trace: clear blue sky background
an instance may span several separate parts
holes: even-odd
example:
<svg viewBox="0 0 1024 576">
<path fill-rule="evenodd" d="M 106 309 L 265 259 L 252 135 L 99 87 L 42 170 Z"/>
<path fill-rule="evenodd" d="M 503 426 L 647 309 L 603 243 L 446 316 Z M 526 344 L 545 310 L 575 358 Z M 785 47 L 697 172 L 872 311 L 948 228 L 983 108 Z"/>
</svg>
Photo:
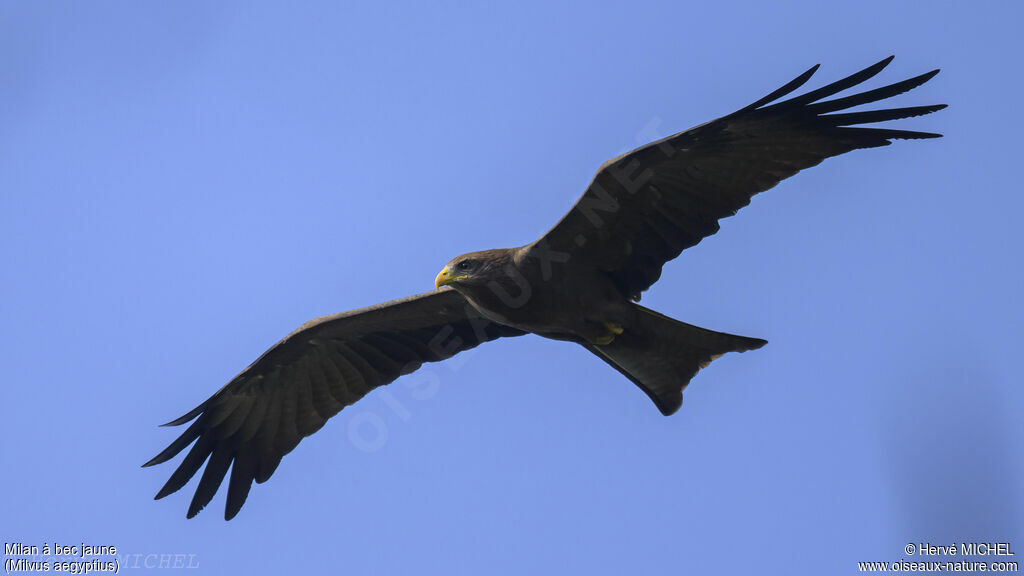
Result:
<svg viewBox="0 0 1024 576">
<path fill-rule="evenodd" d="M 199 573 L 488 574 L 574 573 L 853 574 L 858 560 L 899 560 L 906 542 L 1008 541 L 1024 551 L 1022 375 L 1021 150 L 1020 3 L 634 3 L 623 5 L 517 3 L 499 8 L 454 3 L 194 2 L 6 2 L 0 5 L 0 343 L 4 365 L 0 452 L 0 537 L 6 541 L 113 544 L 124 554 L 193 554 Z M 568 210 L 601 162 L 629 148 L 741 108 L 820 61 L 815 87 L 891 55 L 898 58 L 871 87 L 942 67 L 937 79 L 894 102 L 903 105 L 949 103 L 950 109 L 902 125 L 946 134 L 947 138 L 852 153 L 815 168 L 758 197 L 716 235 L 670 264 L 644 304 L 694 324 L 770 340 L 763 350 L 724 358 L 696 378 L 678 415 L 665 419 L 631 383 L 580 348 L 532 337 L 491 344 L 378 391 L 340 415 L 286 458 L 270 483 L 256 486 L 237 520 L 223 522 L 223 493 L 194 521 L 183 518 L 194 486 L 156 503 L 152 498 L 174 467 L 139 468 L 180 431 L 156 427 L 194 407 L 285 334 L 309 318 L 429 290 L 440 265 L 464 251 L 529 243 Z"/>
</svg>

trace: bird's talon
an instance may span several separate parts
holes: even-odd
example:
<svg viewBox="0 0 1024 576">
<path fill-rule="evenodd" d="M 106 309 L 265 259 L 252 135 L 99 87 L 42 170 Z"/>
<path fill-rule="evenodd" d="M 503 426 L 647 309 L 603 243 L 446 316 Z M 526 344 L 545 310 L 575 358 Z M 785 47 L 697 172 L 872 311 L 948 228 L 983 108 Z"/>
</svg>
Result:
<svg viewBox="0 0 1024 576">
<path fill-rule="evenodd" d="M 622 334 L 624 330 L 621 324 L 610 322 L 603 322 L 604 327 L 609 330 L 612 334 L 617 335 Z"/>
</svg>

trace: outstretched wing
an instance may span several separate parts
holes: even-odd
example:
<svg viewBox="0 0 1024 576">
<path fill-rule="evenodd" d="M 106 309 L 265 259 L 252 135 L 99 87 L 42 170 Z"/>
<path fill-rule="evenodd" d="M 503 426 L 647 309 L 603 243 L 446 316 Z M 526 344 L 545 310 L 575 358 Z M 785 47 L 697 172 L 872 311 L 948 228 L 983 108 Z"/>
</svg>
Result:
<svg viewBox="0 0 1024 576">
<path fill-rule="evenodd" d="M 527 249 L 528 255 L 558 261 L 584 262 L 608 273 L 625 296 L 636 298 L 659 278 L 663 264 L 719 229 L 718 220 L 734 214 L 749 203 L 753 195 L 771 188 L 783 180 L 828 158 L 857 149 L 889 145 L 892 139 L 935 138 L 940 134 L 857 126 L 866 124 L 923 115 L 945 108 L 945 104 L 837 114 L 833 113 L 898 95 L 920 85 L 938 73 L 938 69 L 901 82 L 846 97 L 821 101 L 839 92 L 859 84 L 879 73 L 892 60 L 892 56 L 873 66 L 824 87 L 778 103 L 771 103 L 801 87 L 819 67 L 814 67 L 762 99 L 734 113 L 634 150 L 604 163 L 581 198 L 555 226 Z"/>
<path fill-rule="evenodd" d="M 498 337 L 522 335 L 522 331 L 496 324 L 480 317 L 461 295 L 449 288 L 312 320 L 279 342 L 197 408 L 166 425 L 175 426 L 195 420 L 176 441 L 143 466 L 164 463 L 192 443 L 190 451 L 155 498 L 160 499 L 182 488 L 207 461 L 206 466 L 187 514 L 191 518 L 209 503 L 231 467 L 225 515 L 228 521 L 237 514 L 246 499 L 253 480 L 261 483 L 270 478 L 283 456 L 295 448 L 301 439 L 319 430 L 329 418 L 375 389 L 419 368 L 422 363 L 442 360 Z"/>
</svg>

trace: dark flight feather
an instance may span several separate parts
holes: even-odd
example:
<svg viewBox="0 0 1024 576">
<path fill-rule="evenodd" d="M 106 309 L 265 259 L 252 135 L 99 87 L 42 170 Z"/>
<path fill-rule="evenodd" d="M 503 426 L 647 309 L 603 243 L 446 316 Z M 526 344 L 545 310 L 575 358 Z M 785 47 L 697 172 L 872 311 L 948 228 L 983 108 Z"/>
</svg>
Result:
<svg viewBox="0 0 1024 576">
<path fill-rule="evenodd" d="M 857 149 L 888 145 L 892 139 L 921 139 L 941 136 L 924 132 L 858 126 L 864 124 L 917 116 L 943 109 L 945 105 L 916 106 L 873 111 L 827 114 L 904 93 L 933 77 L 937 70 L 901 82 L 830 101 L 821 101 L 874 77 L 890 63 L 891 56 L 853 75 L 787 100 L 775 102 L 805 84 L 819 67 L 815 66 L 771 94 L 734 113 L 646 145 L 604 163 L 577 204 L 558 223 L 532 246 L 540 246 L 539 254 L 555 252 L 596 265 L 611 276 L 624 296 L 636 299 L 660 277 L 662 266 L 719 229 L 719 219 L 733 215 L 749 203 L 752 196 L 827 158 Z"/>
<path fill-rule="evenodd" d="M 195 419 L 183 434 L 144 466 L 166 462 L 191 444 L 192 448 L 156 496 L 158 500 L 182 488 L 205 463 L 205 468 L 187 514 L 191 518 L 209 503 L 231 468 L 225 518 L 233 518 L 245 501 L 253 481 L 263 482 L 270 478 L 283 456 L 295 448 L 302 438 L 315 433 L 331 417 L 372 390 L 418 368 L 422 363 L 438 361 L 496 338 L 522 335 L 520 330 L 483 321 L 459 293 L 446 289 L 310 321 L 281 341 L 200 406 L 167 425 L 181 425 Z"/>
</svg>

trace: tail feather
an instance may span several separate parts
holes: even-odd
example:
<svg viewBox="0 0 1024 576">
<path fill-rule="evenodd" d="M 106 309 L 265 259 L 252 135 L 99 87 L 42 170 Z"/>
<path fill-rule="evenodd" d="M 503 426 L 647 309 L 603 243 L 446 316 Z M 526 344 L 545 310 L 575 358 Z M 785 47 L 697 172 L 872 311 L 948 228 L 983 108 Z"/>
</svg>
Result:
<svg viewBox="0 0 1024 576">
<path fill-rule="evenodd" d="M 636 325 L 628 327 L 607 346 L 584 344 L 586 348 L 627 377 L 649 396 L 661 412 L 667 416 L 676 412 L 682 404 L 682 392 L 698 371 L 726 352 L 742 352 L 759 348 L 766 344 L 765 340 L 745 337 L 712 331 L 678 321 L 641 306 L 637 305 Z"/>
</svg>

